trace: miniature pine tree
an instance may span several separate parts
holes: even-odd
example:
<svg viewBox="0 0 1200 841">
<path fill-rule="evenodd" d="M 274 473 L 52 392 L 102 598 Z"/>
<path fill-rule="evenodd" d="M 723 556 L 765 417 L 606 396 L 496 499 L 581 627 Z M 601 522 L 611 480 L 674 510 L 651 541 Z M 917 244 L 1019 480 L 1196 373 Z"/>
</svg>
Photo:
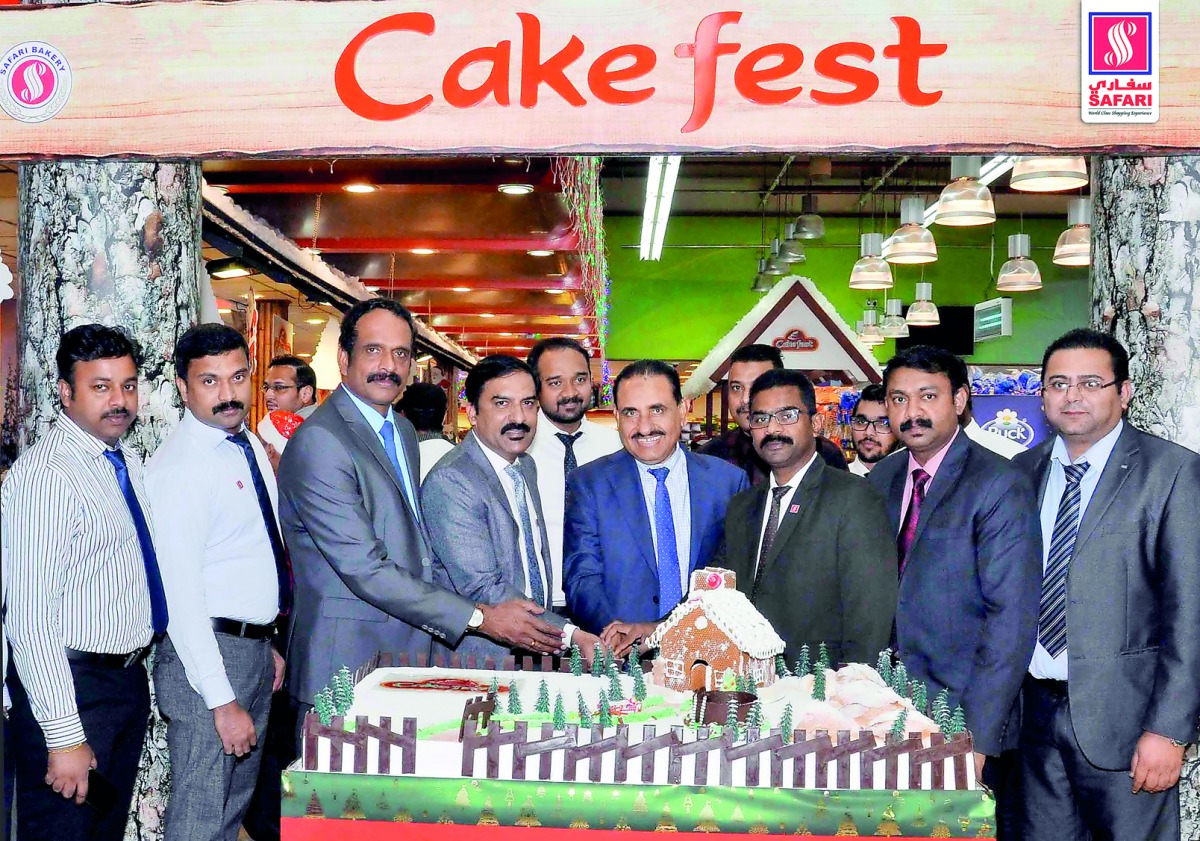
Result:
<svg viewBox="0 0 1200 841">
<path fill-rule="evenodd" d="M 956 734 L 966 731 L 965 716 L 962 706 L 957 706 L 952 713 L 947 731 L 950 734 Z"/>
<path fill-rule="evenodd" d="M 551 712 L 549 692 L 546 682 L 542 680 L 539 685 L 538 694 L 534 709 L 536 713 L 548 714 Z"/>
<path fill-rule="evenodd" d="M 609 681 L 609 697 L 615 701 L 620 700 L 624 695 L 620 680 L 620 675 L 615 663 L 610 663 L 608 671 Z"/>
<path fill-rule="evenodd" d="M 822 701 L 826 701 L 826 674 L 824 669 L 820 667 L 819 662 L 817 669 L 814 673 L 813 693 L 812 696 L 815 700 Z"/>
<path fill-rule="evenodd" d="M 902 661 L 895 666 L 893 671 L 891 687 L 898 695 L 906 696 L 908 688 L 908 675 L 907 670 Z"/>
<path fill-rule="evenodd" d="M 791 704 L 787 704 L 784 709 L 780 724 L 782 737 L 784 744 L 791 744 L 793 737 L 793 713 Z"/>
<path fill-rule="evenodd" d="M 605 649 L 604 651 L 603 674 L 607 674 L 615 664 L 614 653 L 612 649 Z"/>
<path fill-rule="evenodd" d="M 791 676 L 782 653 L 775 656 L 774 665 L 776 677 L 782 678 L 784 677 Z"/>
<path fill-rule="evenodd" d="M 597 723 L 602 728 L 606 728 L 612 726 L 611 712 L 608 697 L 603 688 L 600 692 Z"/>
<path fill-rule="evenodd" d="M 580 727 L 589 728 L 592 726 L 592 721 L 591 712 L 581 692 L 577 694 L 579 721 Z"/>
<path fill-rule="evenodd" d="M 759 685 L 756 679 L 752 676 L 748 676 L 746 679 L 746 691 L 757 698 Z"/>
<path fill-rule="evenodd" d="M 807 644 L 801 646 L 799 659 L 797 661 L 794 670 L 794 674 L 799 677 L 803 677 L 811 673 L 810 654 Z"/>
<path fill-rule="evenodd" d="M 885 649 L 879 653 L 876 669 L 885 682 L 890 686 L 892 678 L 892 653 L 890 649 Z"/>
<path fill-rule="evenodd" d="M 346 666 L 342 666 L 340 670 L 335 674 L 331 682 L 333 697 L 334 711 L 336 715 L 347 715 L 353 703 L 353 680 Z"/>
<path fill-rule="evenodd" d="M 583 665 L 582 656 L 578 645 L 572 644 L 570 650 L 569 661 L 571 674 L 576 677 L 580 677 L 583 672 Z"/>
<path fill-rule="evenodd" d="M 316 693 L 314 700 L 314 708 L 318 715 L 322 724 L 327 726 L 331 724 L 333 714 L 333 700 L 332 693 L 328 686 Z"/>
<path fill-rule="evenodd" d="M 763 716 L 760 702 L 756 700 L 752 705 L 748 716 L 747 727 L 750 728 L 760 729 L 763 724 Z"/>
<path fill-rule="evenodd" d="M 912 700 L 914 708 L 921 713 L 925 713 L 928 704 L 927 695 L 927 689 L 924 683 L 920 681 L 913 681 L 910 685 L 910 696 Z"/>
<path fill-rule="evenodd" d="M 564 730 L 566 726 L 566 717 L 564 703 L 561 694 L 556 694 L 556 697 L 553 709 L 553 726 L 555 730 Z"/>
<path fill-rule="evenodd" d="M 724 732 L 731 733 L 735 742 L 739 736 L 739 725 L 737 717 L 737 708 L 735 703 L 730 703 Z"/>
<path fill-rule="evenodd" d="M 507 712 L 511 715 L 521 715 L 523 711 L 519 693 L 515 681 L 511 681 L 509 686 Z"/>
<path fill-rule="evenodd" d="M 734 683 L 734 691 L 741 692 L 746 692 L 746 681 L 743 675 L 739 674 L 735 676 Z"/>
<path fill-rule="evenodd" d="M 500 689 L 497 677 L 493 677 L 489 689 L 488 693 L 491 698 L 498 701 Z"/>
<path fill-rule="evenodd" d="M 906 729 L 907 709 L 902 709 L 900 714 L 894 722 L 889 734 L 894 738 L 902 740 L 907 737 Z"/>
<path fill-rule="evenodd" d="M 605 658 L 600 643 L 595 643 L 593 650 L 593 657 L 591 669 L 591 675 L 598 678 L 603 676 L 604 672 L 604 666 Z"/>
<path fill-rule="evenodd" d="M 943 689 L 935 697 L 931 711 L 931 717 L 941 730 L 945 732 L 948 726 L 950 717 L 948 703 L 949 694 L 947 689 Z"/>
<path fill-rule="evenodd" d="M 824 670 L 829 668 L 830 664 L 827 648 L 825 643 L 821 642 L 819 646 L 819 651 L 817 664 L 820 669 Z"/>
<path fill-rule="evenodd" d="M 633 670 L 633 697 L 638 701 L 644 701 L 648 694 L 643 672 L 640 666 Z"/>
</svg>

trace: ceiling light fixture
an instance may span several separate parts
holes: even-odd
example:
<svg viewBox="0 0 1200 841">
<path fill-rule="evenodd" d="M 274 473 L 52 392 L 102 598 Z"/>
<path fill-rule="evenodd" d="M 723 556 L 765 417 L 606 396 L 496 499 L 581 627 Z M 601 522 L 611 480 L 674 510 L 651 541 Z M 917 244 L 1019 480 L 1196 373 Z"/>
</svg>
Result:
<svg viewBox="0 0 1200 841">
<path fill-rule="evenodd" d="M 221 279 L 229 279 L 249 276 L 254 273 L 253 269 L 239 258 L 231 257 L 209 260 L 206 264 L 206 270 L 210 277 Z"/>
<path fill-rule="evenodd" d="M 781 277 L 790 273 L 790 266 L 793 261 L 782 254 L 782 243 L 777 237 L 772 240 L 768 262 L 768 267 L 775 272 L 777 271 Z"/>
<path fill-rule="evenodd" d="M 479 316 L 481 318 L 494 318 L 496 314 L 488 312 L 480 313 Z"/>
<path fill-rule="evenodd" d="M 567 290 L 559 289 L 552 289 L 548 288 L 543 291 L 547 294 L 555 295 L 564 293 Z"/>
<path fill-rule="evenodd" d="M 940 324 L 940 316 L 936 306 L 932 301 L 932 283 L 919 281 L 916 285 L 916 299 L 909 308 L 906 317 L 906 321 L 909 327 L 934 326 Z"/>
<path fill-rule="evenodd" d="M 797 234 L 797 226 L 795 222 L 786 224 L 784 231 L 785 237 L 781 245 L 781 257 L 794 265 L 806 262 L 806 255 L 803 241 Z"/>
<path fill-rule="evenodd" d="M 885 338 L 905 338 L 910 335 L 907 323 L 903 315 L 903 305 L 900 298 L 891 298 L 885 301 L 885 314 L 880 324 L 880 333 Z"/>
<path fill-rule="evenodd" d="M 660 260 L 681 160 L 681 156 L 656 155 L 650 157 L 649 162 L 639 252 L 641 260 Z"/>
<path fill-rule="evenodd" d="M 452 287 L 452 291 L 458 293 L 466 293 L 472 290 L 468 287 Z"/>
<path fill-rule="evenodd" d="M 410 254 L 423 256 L 430 255 L 437 253 L 436 249 L 425 247 L 418 247 L 410 249 Z"/>
<path fill-rule="evenodd" d="M 878 312 L 874 307 L 870 307 L 864 310 L 862 323 L 862 327 L 859 333 L 859 339 L 865 344 L 872 347 L 882 344 L 884 341 L 879 324 Z"/>
<path fill-rule="evenodd" d="M 849 288 L 860 290 L 879 290 L 890 289 L 894 284 L 890 264 L 882 258 L 883 236 L 878 233 L 865 233 L 860 236 L 860 258 L 853 266 L 850 274 Z"/>
<path fill-rule="evenodd" d="M 1042 288 L 1041 276 L 1037 264 L 1029 258 L 1031 251 L 1030 238 L 1028 234 L 1021 233 L 1008 236 L 1008 251 L 1009 259 L 1002 266 L 997 278 L 996 289 L 1002 292 L 1016 292 L 1035 291 Z"/>
<path fill-rule="evenodd" d="M 977 156 L 956 156 L 951 159 L 951 182 L 942 190 L 933 220 L 937 224 L 956 227 L 980 226 L 994 223 L 996 218 L 993 199 L 987 185 L 981 181 L 982 171 L 982 159 Z"/>
<path fill-rule="evenodd" d="M 313 317 L 305 319 L 305 323 L 313 325 L 322 324 L 325 322 L 326 318 L 316 317 Z"/>
<path fill-rule="evenodd" d="M 534 189 L 533 185 L 524 183 L 505 183 L 498 186 L 498 191 L 506 195 L 527 195 L 533 193 Z"/>
<path fill-rule="evenodd" d="M 751 290 L 755 292 L 764 293 L 770 291 L 773 287 L 776 281 L 776 277 L 767 273 L 767 261 L 761 258 L 758 263 L 758 269 L 752 285 Z"/>
<path fill-rule="evenodd" d="M 548 257 L 553 256 L 555 252 L 550 249 L 532 249 L 527 251 L 527 255 L 534 257 Z"/>
<path fill-rule="evenodd" d="M 818 214 L 816 196 L 810 194 L 804 196 L 801 201 L 801 213 L 795 221 L 796 231 L 796 237 L 801 240 L 811 240 L 820 239 L 825 236 L 825 222 Z"/>
<path fill-rule="evenodd" d="M 882 257 L 888 262 L 894 264 L 922 264 L 935 262 L 937 258 L 937 247 L 932 233 L 922 225 L 925 209 L 925 200 L 918 196 L 902 199 L 900 206 L 900 227 L 882 245 Z"/>
<path fill-rule="evenodd" d="M 356 194 L 367 194 L 375 192 L 377 188 L 374 184 L 362 182 L 344 184 L 342 189 L 346 192 Z"/>
<path fill-rule="evenodd" d="M 1079 189 L 1087 186 L 1089 182 L 1086 161 L 1083 157 L 1059 156 L 1057 157 L 1023 157 L 1018 159 L 1013 168 L 1010 183 L 1011 189 L 1030 192 L 1060 192 Z"/>
<path fill-rule="evenodd" d="M 1091 227 L 1092 203 L 1090 198 L 1072 199 L 1068 206 L 1068 228 L 1059 237 L 1054 251 L 1053 262 L 1059 266 L 1085 267 L 1091 264 Z"/>
<path fill-rule="evenodd" d="M 370 285 L 364 285 L 364 288 L 369 292 L 375 293 L 380 290 L 380 286 Z"/>
<path fill-rule="evenodd" d="M 217 311 L 220 314 L 232 314 L 232 308 L 228 307 L 219 307 Z"/>
</svg>

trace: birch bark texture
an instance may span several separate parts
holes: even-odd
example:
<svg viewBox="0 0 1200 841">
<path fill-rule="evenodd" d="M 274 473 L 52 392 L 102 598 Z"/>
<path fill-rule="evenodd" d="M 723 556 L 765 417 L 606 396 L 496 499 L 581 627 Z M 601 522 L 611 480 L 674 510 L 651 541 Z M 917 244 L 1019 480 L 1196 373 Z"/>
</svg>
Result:
<svg viewBox="0 0 1200 841">
<path fill-rule="evenodd" d="M 1200 452 L 1200 156 L 1146 158 L 1101 157 L 1093 160 L 1093 256 L 1092 325 L 1113 333 L 1130 352 L 1130 374 L 1134 392 L 1128 418 L 1137 427 Z M 1194 744 L 1185 758 L 1181 788 L 1182 839 L 1200 839 L 1200 759 Z"/>
<path fill-rule="evenodd" d="M 19 446 L 24 449 L 43 435 L 58 412 L 56 352 L 63 332 L 83 323 L 96 322 L 123 328 L 140 344 L 144 358 L 139 376 L 139 416 L 122 442 L 146 459 L 181 419 L 181 407 L 174 382 L 172 359 L 176 339 L 197 320 L 201 271 L 201 172 L 199 163 L 173 162 L 66 161 L 22 165 L 19 170 L 19 266 L 22 285 L 19 330 L 20 406 Z M 162 837 L 162 819 L 171 782 L 164 724 L 155 705 L 140 765 L 126 837 L 127 841 L 156 841 Z"/>
</svg>

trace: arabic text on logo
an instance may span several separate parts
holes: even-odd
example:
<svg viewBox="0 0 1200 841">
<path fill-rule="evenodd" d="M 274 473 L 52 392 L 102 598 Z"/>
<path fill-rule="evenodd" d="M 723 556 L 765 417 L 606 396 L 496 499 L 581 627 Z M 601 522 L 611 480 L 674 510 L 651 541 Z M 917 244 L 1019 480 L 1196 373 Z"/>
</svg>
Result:
<svg viewBox="0 0 1200 841">
<path fill-rule="evenodd" d="M 14 46 L 0 57 L 0 108 L 11 117 L 24 123 L 36 123 L 51 119 L 61 111 L 70 96 L 73 79 L 71 69 L 65 58 L 56 48 L 44 42 L 30 41 Z"/>
</svg>

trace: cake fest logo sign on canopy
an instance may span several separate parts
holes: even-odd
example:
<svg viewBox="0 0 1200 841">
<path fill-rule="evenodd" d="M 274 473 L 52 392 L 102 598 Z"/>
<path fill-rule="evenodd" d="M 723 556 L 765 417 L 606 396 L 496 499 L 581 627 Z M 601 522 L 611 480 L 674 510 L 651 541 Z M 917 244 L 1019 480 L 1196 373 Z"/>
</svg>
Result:
<svg viewBox="0 0 1200 841">
<path fill-rule="evenodd" d="M 1086 123 L 1157 123 L 1159 119 L 1160 92 L 1159 0 L 1084 0 L 1081 7 L 1081 52 L 1082 120 Z"/>
<path fill-rule="evenodd" d="M 39 41 L 28 41 L 12 46 L 0 59 L 0 107 L 12 118 L 25 123 L 39 123 L 53 118 L 64 108 L 70 96 L 73 80 L 71 68 L 62 53 L 49 44 Z"/>
</svg>

